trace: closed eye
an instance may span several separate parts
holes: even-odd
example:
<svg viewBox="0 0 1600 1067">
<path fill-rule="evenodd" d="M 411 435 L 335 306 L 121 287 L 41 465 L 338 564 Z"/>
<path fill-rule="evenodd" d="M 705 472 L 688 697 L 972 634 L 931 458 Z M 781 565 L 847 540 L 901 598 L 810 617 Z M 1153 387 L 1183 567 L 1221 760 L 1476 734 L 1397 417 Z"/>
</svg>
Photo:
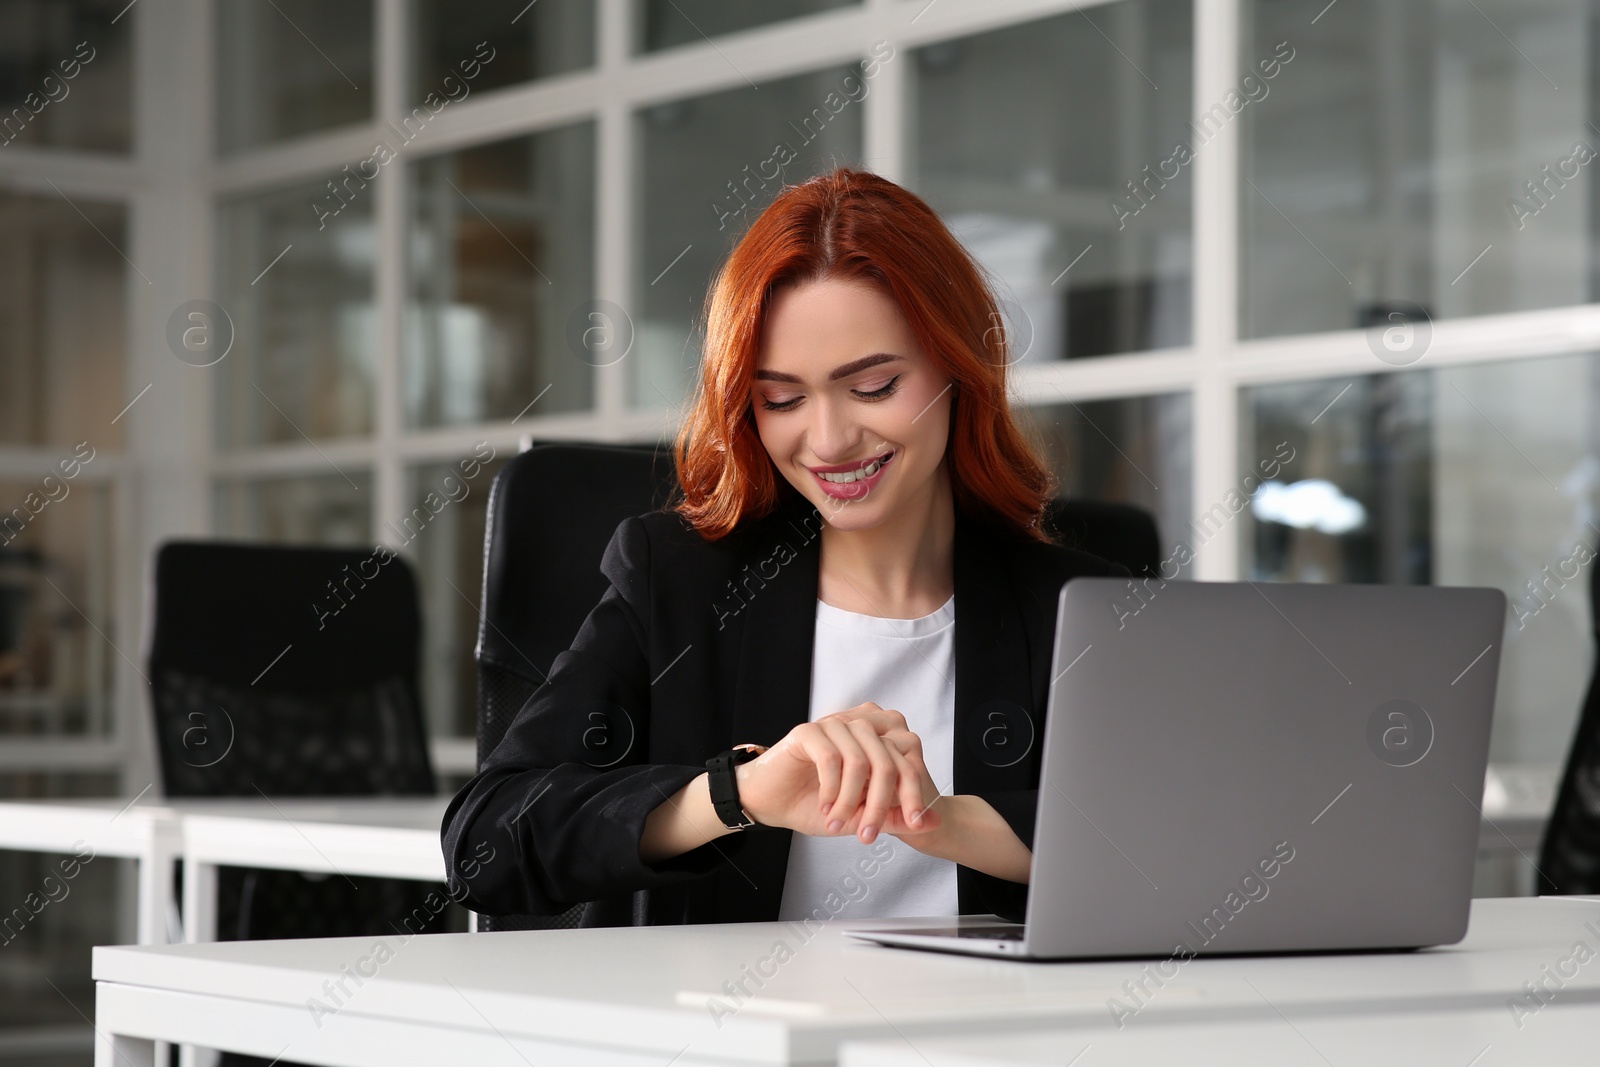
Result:
<svg viewBox="0 0 1600 1067">
<path fill-rule="evenodd" d="M 894 393 L 894 384 L 899 381 L 899 373 L 895 376 L 868 393 L 858 389 L 852 389 L 849 391 L 865 400 L 888 400 Z"/>
</svg>

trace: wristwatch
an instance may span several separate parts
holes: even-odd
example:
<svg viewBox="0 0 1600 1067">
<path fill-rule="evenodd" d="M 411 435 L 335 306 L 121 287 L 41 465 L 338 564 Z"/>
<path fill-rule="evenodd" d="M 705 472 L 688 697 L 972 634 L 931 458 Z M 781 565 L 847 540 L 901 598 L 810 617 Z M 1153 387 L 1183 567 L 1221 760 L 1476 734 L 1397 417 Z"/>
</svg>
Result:
<svg viewBox="0 0 1600 1067">
<path fill-rule="evenodd" d="M 711 758 L 706 763 L 710 796 L 715 811 L 726 827 L 740 829 L 758 825 L 743 809 L 739 799 L 735 769 L 737 765 L 750 761 L 766 751 L 766 747 L 754 744 L 740 744 Z"/>
</svg>

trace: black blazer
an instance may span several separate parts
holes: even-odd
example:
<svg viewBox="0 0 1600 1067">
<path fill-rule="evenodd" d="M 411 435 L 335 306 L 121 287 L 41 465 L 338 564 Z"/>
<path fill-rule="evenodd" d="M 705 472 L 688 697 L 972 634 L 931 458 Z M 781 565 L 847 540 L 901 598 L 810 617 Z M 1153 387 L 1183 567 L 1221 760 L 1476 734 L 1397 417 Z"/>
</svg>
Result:
<svg viewBox="0 0 1600 1067">
<path fill-rule="evenodd" d="M 441 838 L 453 896 L 468 907 L 489 914 L 555 914 L 578 902 L 592 901 L 584 925 L 663 924 L 777 920 L 792 831 L 770 827 L 736 832 L 660 864 L 642 863 L 637 848 L 647 814 L 705 769 L 706 759 L 738 742 L 774 743 L 808 717 L 822 518 L 799 493 L 787 493 L 770 515 L 746 521 L 720 541 L 706 541 L 673 511 L 629 517 L 616 528 L 600 564 L 610 586 L 499 743 L 447 807 Z M 953 792 L 984 796 L 1031 848 L 1056 609 L 1062 583 L 1082 575 L 1127 576 L 1127 568 L 1089 554 L 1019 537 L 957 510 L 954 539 L 955 681 Z M 960 912 L 1022 916 L 1028 887 L 958 866 Z"/>
</svg>

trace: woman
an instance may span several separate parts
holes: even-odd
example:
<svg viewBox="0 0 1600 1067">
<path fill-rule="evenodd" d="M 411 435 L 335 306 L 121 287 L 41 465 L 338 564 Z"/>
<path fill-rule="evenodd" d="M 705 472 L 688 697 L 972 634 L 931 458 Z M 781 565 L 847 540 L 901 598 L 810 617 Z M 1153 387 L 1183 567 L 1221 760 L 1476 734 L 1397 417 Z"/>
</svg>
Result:
<svg viewBox="0 0 1600 1067">
<path fill-rule="evenodd" d="M 672 508 L 624 520 L 607 547 L 601 568 L 612 584 L 494 751 L 447 808 L 442 838 L 454 896 L 487 914 L 552 914 L 586 900 L 585 924 L 706 922 L 993 912 L 1019 918 L 1026 898 L 1044 712 L 1058 593 L 1076 575 L 1127 575 L 1126 568 L 1052 544 L 1040 530 L 1051 477 L 1013 423 L 1006 399 L 1007 338 L 980 269 L 923 201 L 884 178 L 843 167 L 780 192 L 735 246 L 708 295 L 706 355 L 674 453 L 681 495 Z"/>
</svg>

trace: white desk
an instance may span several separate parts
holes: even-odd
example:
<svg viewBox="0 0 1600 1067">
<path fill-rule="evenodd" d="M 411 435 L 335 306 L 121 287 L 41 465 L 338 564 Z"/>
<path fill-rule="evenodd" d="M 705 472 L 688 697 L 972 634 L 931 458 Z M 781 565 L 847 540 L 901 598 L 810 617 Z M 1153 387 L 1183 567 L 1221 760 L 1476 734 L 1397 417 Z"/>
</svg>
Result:
<svg viewBox="0 0 1600 1067">
<path fill-rule="evenodd" d="M 27 802 L 0 802 L 0 849 L 69 854 L 86 847 L 93 857 L 110 856 L 137 860 L 137 908 L 136 937 L 139 944 L 167 943 L 167 906 L 172 897 L 174 860 L 181 851 L 180 829 L 174 809 L 159 804 L 135 803 L 122 799 Z"/>
<path fill-rule="evenodd" d="M 625 1065 L 833 1064 L 842 1042 L 1108 1027 L 1107 999 L 1140 974 L 1144 961 L 1036 964 L 882 948 L 845 939 L 836 925 L 822 924 L 807 940 L 793 923 L 722 926 L 561 930 L 363 939 L 348 938 L 96 949 L 98 1067 L 150 1064 L 154 1040 L 188 1042 L 295 1061 L 351 1067 L 423 1063 Z M 1255 1022 L 1324 1012 L 1369 1017 L 1439 1011 L 1498 1011 L 1581 939 L 1600 947 L 1600 898 L 1510 898 L 1475 900 L 1469 936 L 1460 945 L 1406 954 L 1193 959 L 1151 999 L 1134 1022 Z M 1557 1007 L 1600 1003 L 1599 959 L 1579 968 L 1560 990 Z M 1547 1007 L 1527 1025 L 1549 1022 L 1556 1007 Z"/>
<path fill-rule="evenodd" d="M 1185 1023 L 1093 1031 L 1054 1030 L 1005 1036 L 848 1042 L 841 1047 L 839 1067 L 1107 1067 L 1183 1064 L 1187 1067 L 1238 1067 L 1241 1063 L 1270 1064 L 1274 1067 L 1327 1067 L 1331 1064 L 1367 1067 L 1414 1067 L 1425 1064 L 1471 1067 L 1523 1067 L 1530 1064 L 1562 1065 L 1594 1062 L 1600 1026 L 1600 1006 L 1558 1007 L 1559 999 L 1519 1030 L 1506 1009 L 1450 1012 L 1406 1012 L 1387 1015 L 1300 1014 L 1249 1022 Z"/>
</svg>

